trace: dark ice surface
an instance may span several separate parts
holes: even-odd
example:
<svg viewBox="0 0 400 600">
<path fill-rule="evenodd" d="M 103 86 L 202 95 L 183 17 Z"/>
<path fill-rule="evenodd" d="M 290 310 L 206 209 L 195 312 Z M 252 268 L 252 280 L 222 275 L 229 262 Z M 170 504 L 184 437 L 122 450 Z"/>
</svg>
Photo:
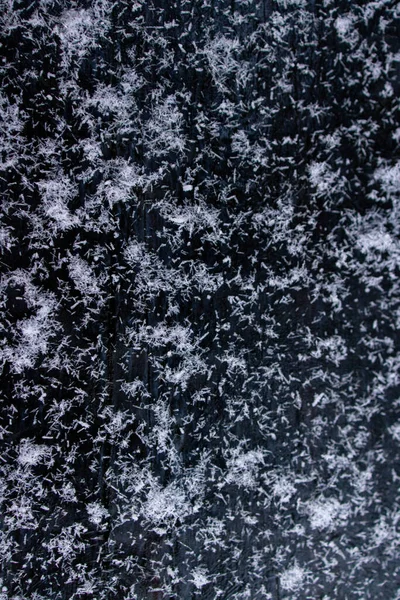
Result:
<svg viewBox="0 0 400 600">
<path fill-rule="evenodd" d="M 0 330 L 0 600 L 400 600 L 399 398 L 400 252 L 400 15 L 398 2 L 355 0 L 0 0 Z"/>
</svg>

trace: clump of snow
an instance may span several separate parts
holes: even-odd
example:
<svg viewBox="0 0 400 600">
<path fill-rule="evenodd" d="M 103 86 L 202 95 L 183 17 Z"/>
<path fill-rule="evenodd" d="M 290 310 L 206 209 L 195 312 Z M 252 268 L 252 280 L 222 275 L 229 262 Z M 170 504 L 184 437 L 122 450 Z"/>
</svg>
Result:
<svg viewBox="0 0 400 600">
<path fill-rule="evenodd" d="M 290 501 L 292 497 L 296 492 L 296 488 L 288 477 L 282 476 L 276 479 L 272 487 L 273 494 L 276 497 L 280 504 L 284 504 Z"/>
<path fill-rule="evenodd" d="M 71 213 L 68 207 L 68 203 L 74 196 L 76 192 L 70 180 L 66 177 L 58 174 L 57 176 L 45 181 L 39 182 L 38 186 L 41 192 L 43 203 L 43 208 L 45 213 L 52 221 L 55 228 L 63 231 L 79 224 L 79 218 Z"/>
<path fill-rule="evenodd" d="M 326 172 L 327 171 L 327 167 L 326 163 L 317 162 L 313 162 L 310 166 L 309 168 L 310 180 L 313 185 L 323 184 L 323 176 Z"/>
<path fill-rule="evenodd" d="M 104 34 L 109 24 L 109 18 L 107 15 L 107 2 L 104 0 L 98 0 L 92 3 L 91 9 L 82 9 L 78 10 L 74 9 L 66 10 L 62 13 L 60 20 L 60 26 L 58 31 L 61 42 L 63 57 L 63 62 L 65 67 L 69 66 L 73 58 L 79 61 L 81 61 L 89 50 L 93 46 L 98 35 Z"/>
<path fill-rule="evenodd" d="M 353 22 L 352 18 L 346 15 L 345 15 L 338 17 L 335 22 L 335 28 L 339 35 L 344 37 L 347 36 L 350 31 L 351 31 Z"/>
<path fill-rule="evenodd" d="M 224 280 L 222 275 L 218 273 L 210 273 L 207 269 L 206 265 L 199 261 L 193 261 L 190 277 L 192 282 L 192 286 L 197 288 L 199 291 L 203 292 L 207 291 L 210 292 L 214 292 L 218 289 L 223 285 Z"/>
<path fill-rule="evenodd" d="M 374 176 L 374 180 L 380 182 L 383 188 L 386 193 L 394 193 L 400 191 L 400 162 L 398 162 L 392 166 L 388 165 L 382 166 L 375 171 Z"/>
<path fill-rule="evenodd" d="M 62 498 L 65 502 L 70 502 L 74 503 L 78 501 L 76 494 L 76 490 L 70 482 L 65 482 L 60 490 L 60 494 Z"/>
<path fill-rule="evenodd" d="M 164 98 L 156 101 L 152 111 L 151 117 L 146 124 L 145 132 L 144 132 L 146 144 L 148 151 L 156 156 L 160 156 L 165 153 L 176 152 L 180 153 L 184 151 L 186 143 L 186 139 L 182 132 L 183 116 L 179 107 L 177 100 L 172 94 Z"/>
<path fill-rule="evenodd" d="M 192 508 L 183 490 L 177 484 L 173 483 L 163 488 L 156 484 L 152 486 L 148 494 L 147 499 L 143 506 L 142 514 L 145 519 L 155 524 L 170 523 L 174 523 L 177 519 L 181 519 L 192 513 Z"/>
<path fill-rule="evenodd" d="M 283 590 L 291 592 L 297 591 L 303 583 L 305 579 L 306 575 L 306 570 L 296 564 L 294 566 L 286 570 L 281 574 L 280 581 L 281 586 Z"/>
<path fill-rule="evenodd" d="M 349 509 L 348 505 L 344 505 L 334 498 L 328 499 L 320 499 L 307 503 L 307 510 L 312 528 L 322 530 L 327 529 L 332 530 L 337 526 L 343 524 L 347 519 L 349 515 Z"/>
<path fill-rule="evenodd" d="M 211 548 L 227 548 L 226 539 L 227 541 L 227 529 L 226 524 L 223 520 L 212 517 L 207 517 L 206 523 L 199 534 L 205 549 L 208 550 Z"/>
<path fill-rule="evenodd" d="M 248 488 L 253 488 L 257 487 L 257 480 L 260 469 L 263 463 L 263 455 L 261 451 L 256 451 L 242 452 L 239 450 L 235 452 L 227 463 L 228 471 L 226 478 L 228 483 L 234 483 L 240 487 Z"/>
<path fill-rule="evenodd" d="M 371 541 L 374 546 L 379 546 L 383 544 L 387 545 L 389 541 L 394 540 L 398 542 L 398 514 L 391 515 L 390 513 L 386 516 L 384 515 L 379 517 L 371 531 Z M 398 545 L 396 542 L 396 547 Z"/>
<path fill-rule="evenodd" d="M 175 224 L 180 226 L 185 229 L 189 230 L 191 236 L 193 232 L 204 230 L 211 230 L 215 232 L 219 232 L 220 222 L 220 211 L 203 203 L 200 203 L 193 206 L 193 205 L 180 206 L 166 205 L 161 207 L 162 216 Z"/>
<path fill-rule="evenodd" d="M 202 568 L 197 568 L 192 571 L 191 576 L 192 574 L 192 582 L 196 588 L 196 589 L 200 589 L 204 587 L 206 585 L 210 583 L 206 570 Z"/>
<path fill-rule="evenodd" d="M 12 237 L 10 233 L 10 229 L 6 227 L 0 226 L 0 250 L 8 250 L 11 248 L 12 242 Z"/>
<path fill-rule="evenodd" d="M 348 351 L 347 350 L 347 346 L 345 340 L 340 335 L 336 335 L 323 339 L 316 339 L 316 349 L 310 353 L 312 357 L 319 358 L 324 357 L 327 361 L 333 362 L 335 366 L 339 366 L 340 362 L 346 359 Z"/>
<path fill-rule="evenodd" d="M 371 250 L 377 250 L 381 252 L 394 250 L 396 246 L 390 234 L 380 229 L 361 234 L 357 241 L 357 246 L 362 252 L 367 253 Z"/>
<path fill-rule="evenodd" d="M 94 296 L 98 297 L 100 294 L 100 288 L 94 272 L 88 263 L 82 259 L 76 256 L 70 256 L 69 269 L 70 275 L 77 289 L 81 292 L 83 296 L 90 298 Z"/>
<path fill-rule="evenodd" d="M 311 185 L 315 187 L 318 195 L 321 196 L 331 192 L 335 189 L 337 190 L 340 183 L 338 179 L 338 173 L 335 173 L 327 162 L 318 162 L 314 161 L 309 168 L 309 178 Z"/>
<path fill-rule="evenodd" d="M 38 523 L 33 512 L 33 506 L 31 498 L 25 496 L 21 496 L 12 502 L 10 509 L 5 519 L 8 528 L 16 530 L 19 529 L 38 529 Z"/>
<path fill-rule="evenodd" d="M 240 64 L 236 58 L 235 53 L 239 46 L 239 40 L 229 38 L 224 36 L 220 36 L 210 41 L 204 48 L 204 53 L 207 59 L 212 76 L 216 85 L 223 90 L 225 81 L 228 76 L 239 69 Z"/>
<path fill-rule="evenodd" d="M 87 513 L 88 513 L 90 522 L 97 526 L 101 525 L 104 519 L 106 519 L 109 515 L 108 511 L 98 502 L 92 502 L 86 506 Z"/>
<path fill-rule="evenodd" d="M 65 560 L 70 560 L 83 550 L 85 546 L 81 539 L 82 534 L 86 533 L 87 529 L 82 525 L 78 523 L 63 528 L 60 533 L 51 538 L 49 542 L 44 545 L 58 557 L 60 556 Z"/>
<path fill-rule="evenodd" d="M 1 289 L 5 289 L 8 285 L 13 286 L 21 286 L 24 290 L 23 297 L 28 307 L 36 312 L 31 317 L 20 320 L 15 330 L 13 342 L 4 345 L 0 350 L 0 362 L 8 362 L 15 373 L 21 373 L 27 368 L 31 368 L 40 354 L 46 354 L 50 338 L 54 331 L 54 324 L 53 317 L 56 311 L 56 304 L 53 295 L 43 292 L 31 282 L 30 276 L 22 270 L 16 272 L 10 277 L 5 277 L 1 283 Z"/>
<path fill-rule="evenodd" d="M 33 443 L 31 440 L 24 440 L 20 445 L 19 451 L 18 462 L 23 466 L 34 466 L 38 464 L 45 458 L 49 455 L 50 449 L 46 446 Z"/>
<path fill-rule="evenodd" d="M 152 328 L 148 327 L 144 328 L 140 333 L 140 339 L 145 342 L 157 346 L 165 346 L 170 345 L 174 348 L 174 352 L 178 354 L 184 354 L 193 352 L 195 348 L 193 341 L 193 334 L 191 328 L 180 325 L 176 325 L 168 326 L 162 323 L 161 323 Z"/>
<path fill-rule="evenodd" d="M 81 585 L 79 586 L 76 593 L 79 594 L 77 595 L 84 594 L 88 595 L 94 593 L 96 587 L 94 583 L 90 581 L 86 581 Z"/>
<path fill-rule="evenodd" d="M 396 441 L 400 442 L 400 422 L 398 422 L 388 429 L 393 437 Z"/>
<path fill-rule="evenodd" d="M 355 18 L 350 14 L 345 14 L 338 17 L 335 22 L 335 27 L 339 38 L 344 42 L 351 44 L 355 44 L 359 38 L 359 34 L 355 26 L 356 25 Z"/>
<path fill-rule="evenodd" d="M 13 103 L 8 99 L 6 95 L 0 92 L 0 135 L 2 146 L 2 151 L 0 157 L 0 168 L 4 170 L 15 165 L 18 160 L 18 150 L 23 144 L 23 138 L 20 134 L 22 133 L 26 116 L 17 103 Z"/>
<path fill-rule="evenodd" d="M 98 193 L 100 197 L 104 196 L 109 207 L 119 202 L 128 202 L 132 197 L 133 189 L 144 187 L 146 183 L 146 179 L 143 175 L 141 169 L 124 161 L 115 160 L 110 167 L 108 177 L 98 186 Z M 118 98 L 114 101 L 118 106 Z M 130 109 L 126 107 L 126 112 Z"/>
</svg>

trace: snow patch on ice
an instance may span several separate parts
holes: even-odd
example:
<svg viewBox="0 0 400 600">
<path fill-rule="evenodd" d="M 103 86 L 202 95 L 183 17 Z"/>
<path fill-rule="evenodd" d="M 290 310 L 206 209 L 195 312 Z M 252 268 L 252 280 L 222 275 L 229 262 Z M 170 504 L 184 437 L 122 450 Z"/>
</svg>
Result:
<svg viewBox="0 0 400 600">
<path fill-rule="evenodd" d="M 344 505 L 334 498 L 328 499 L 320 499 L 309 502 L 307 507 L 311 528 L 322 530 L 327 529 L 331 530 L 345 521 L 349 515 L 349 509 L 348 505 Z"/>
<path fill-rule="evenodd" d="M 263 463 L 263 455 L 261 451 L 256 451 L 242 452 L 238 449 L 227 463 L 228 471 L 226 478 L 228 483 L 234 483 L 240 487 L 248 488 L 255 488 L 257 485 L 257 480 L 260 469 Z"/>
<path fill-rule="evenodd" d="M 192 571 L 192 581 L 196 589 L 200 589 L 204 587 L 206 585 L 210 583 L 210 581 L 208 577 L 207 576 L 206 570 L 202 568 L 198 568 Z"/>
<path fill-rule="evenodd" d="M 49 455 L 50 451 L 46 446 L 33 443 L 31 440 L 24 440 L 20 445 L 19 451 L 18 462 L 23 466 L 34 466 L 40 463 L 43 459 Z"/>
<path fill-rule="evenodd" d="M 301 567 L 296 564 L 294 566 L 286 570 L 281 574 L 280 581 L 281 586 L 283 590 L 291 592 L 297 591 L 303 583 L 306 575 L 306 571 Z"/>
<path fill-rule="evenodd" d="M 95 525 L 98 526 L 102 524 L 103 520 L 109 516 L 108 511 L 98 502 L 92 502 L 85 507 L 89 516 L 89 521 Z"/>
<path fill-rule="evenodd" d="M 147 499 L 143 507 L 143 513 L 144 518 L 156 524 L 160 524 L 164 522 L 174 522 L 179 518 L 181 519 L 188 515 L 192 512 L 192 508 L 186 497 L 185 492 L 174 483 L 163 488 L 157 485 L 152 486 L 148 494 Z"/>
</svg>

